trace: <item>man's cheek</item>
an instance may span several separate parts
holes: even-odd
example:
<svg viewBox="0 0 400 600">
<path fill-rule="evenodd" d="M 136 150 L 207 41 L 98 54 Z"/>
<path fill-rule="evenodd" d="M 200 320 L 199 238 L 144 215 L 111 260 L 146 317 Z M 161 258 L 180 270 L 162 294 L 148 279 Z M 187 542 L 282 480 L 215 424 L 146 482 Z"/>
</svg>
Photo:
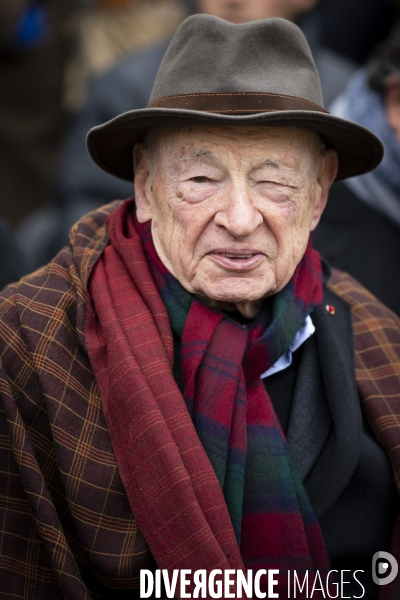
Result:
<svg viewBox="0 0 400 600">
<path fill-rule="evenodd" d="M 297 214 L 296 207 L 291 203 L 283 203 L 279 205 L 277 204 L 257 207 L 262 216 L 269 230 L 277 237 L 290 235 L 291 229 L 296 226 Z"/>
<path fill-rule="evenodd" d="M 170 215 L 164 216 L 174 223 L 175 230 L 180 240 L 184 239 L 186 244 L 192 247 L 196 245 L 200 236 L 212 218 L 211 212 L 207 210 L 204 205 L 193 205 L 184 204 L 180 205 L 175 205 L 172 210 Z"/>
</svg>

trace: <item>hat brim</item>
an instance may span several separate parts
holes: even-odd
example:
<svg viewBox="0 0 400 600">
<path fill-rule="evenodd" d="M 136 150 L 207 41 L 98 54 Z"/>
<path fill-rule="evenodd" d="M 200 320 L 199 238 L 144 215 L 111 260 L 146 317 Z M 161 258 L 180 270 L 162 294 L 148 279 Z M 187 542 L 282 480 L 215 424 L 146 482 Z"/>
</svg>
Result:
<svg viewBox="0 0 400 600">
<path fill-rule="evenodd" d="M 145 108 L 124 113 L 109 121 L 90 130 L 87 137 L 88 150 L 95 163 L 108 173 L 129 181 L 133 181 L 133 170 L 132 149 L 134 144 L 142 139 L 144 134 L 150 127 L 163 126 L 210 125 L 249 125 L 272 126 L 291 126 L 308 128 L 320 134 L 327 147 L 337 150 L 339 161 L 337 180 L 358 175 L 372 170 L 380 163 L 384 152 L 383 145 L 379 138 L 368 129 L 356 123 L 326 113 L 310 111 L 286 111 L 266 112 L 247 115 L 230 115 L 179 109 Z"/>
</svg>

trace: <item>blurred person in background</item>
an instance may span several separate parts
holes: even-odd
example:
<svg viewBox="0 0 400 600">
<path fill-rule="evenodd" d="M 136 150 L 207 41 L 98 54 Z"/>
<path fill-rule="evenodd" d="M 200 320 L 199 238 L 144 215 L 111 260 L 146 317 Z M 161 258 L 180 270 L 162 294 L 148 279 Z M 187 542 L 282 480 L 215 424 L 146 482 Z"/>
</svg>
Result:
<svg viewBox="0 0 400 600">
<path fill-rule="evenodd" d="M 66 89 L 65 102 L 70 111 L 75 111 L 83 104 L 88 81 L 100 75 L 128 54 L 139 51 L 171 37 L 186 15 L 185 8 L 180 0 L 81 0 L 82 10 L 76 15 L 77 43 L 75 53 L 68 65 L 66 75 Z"/>
<path fill-rule="evenodd" d="M 352 78 L 347 88 L 330 109 L 337 116 L 355 121 L 374 131 L 384 141 L 385 153 L 383 161 L 373 172 L 349 179 L 344 182 L 336 183 L 331 189 L 329 202 L 319 225 L 313 236 L 316 247 L 332 265 L 350 273 L 396 313 L 400 315 L 400 278 L 397 260 L 400 255 L 400 22 L 398 22 L 388 39 L 371 59 L 365 68 L 358 71 Z"/>
<path fill-rule="evenodd" d="M 299 16 L 312 8 L 317 4 L 318 0 L 200 0 L 197 2 L 198 12 L 208 14 L 212 14 L 227 21 L 238 24 L 265 18 L 278 17 L 293 21 L 297 20 Z"/>
<path fill-rule="evenodd" d="M 364 65 L 376 48 L 376 45 L 387 38 L 399 13 L 400 0 L 321 0 L 312 16 L 319 39 L 325 47 L 351 60 L 360 67 Z M 308 35 L 308 30 L 304 33 Z"/>
<path fill-rule="evenodd" d="M 61 163 L 56 200 L 58 205 L 55 209 L 49 210 L 46 219 L 39 219 L 35 222 L 28 221 L 23 228 L 21 238 L 33 269 L 49 260 L 66 242 L 69 228 L 82 215 L 112 198 L 124 198 L 133 195 L 132 184 L 117 179 L 101 170 L 91 161 L 86 149 L 86 133 L 92 127 L 128 110 L 146 107 L 156 74 L 169 42 L 169 38 L 142 51 L 131 54 L 118 62 L 103 75 L 94 80 L 89 90 L 87 99 L 67 139 Z M 316 6 L 318 0 L 205 0 L 186 0 L 186 12 L 200 12 L 217 16 L 234 23 L 239 23 L 276 16 L 296 21 Z M 325 104 L 329 103 L 342 89 L 355 68 L 348 60 L 337 55 L 315 42 L 312 46 L 313 55 L 320 73 Z M 135 41 L 135 35 L 126 35 L 125 46 Z"/>
<path fill-rule="evenodd" d="M 127 53 L 151 46 L 171 36 L 186 15 L 180 0 L 40 0 L 33 2 L 29 0 L 0 0 L 0 38 L 2 55 L 0 76 L 3 83 L 0 111 L 2 122 L 0 134 L 0 175 L 7 200 L 0 212 L 13 226 L 18 226 L 19 243 L 30 269 L 40 266 L 47 259 L 49 240 L 63 240 L 55 245 L 55 252 L 66 242 L 66 234 L 59 236 L 64 218 L 52 209 L 55 193 L 55 181 L 58 170 L 61 144 L 72 118 L 82 103 L 88 81 L 100 74 Z"/>
<path fill-rule="evenodd" d="M 81 89 L 88 76 L 102 72 L 126 53 L 145 46 L 172 34 L 185 15 L 178 0 L 157 0 L 142 2 L 133 0 L 0 0 L 0 77 L 1 85 L 0 108 L 0 180 L 2 184 L 2 200 L 0 214 L 13 226 L 19 225 L 26 217 L 42 207 L 48 206 L 53 194 L 54 179 L 58 164 L 59 150 L 70 111 L 76 108 Z"/>
<path fill-rule="evenodd" d="M 0 214 L 12 225 L 16 225 L 30 212 L 48 203 L 50 199 L 52 179 L 55 171 L 57 154 L 63 130 L 62 94 L 64 70 L 71 42 L 71 37 L 67 27 L 68 19 L 75 4 L 74 0 L 0 0 L 0 80 L 1 84 L 0 105 L 0 179 L 2 188 Z"/>
</svg>

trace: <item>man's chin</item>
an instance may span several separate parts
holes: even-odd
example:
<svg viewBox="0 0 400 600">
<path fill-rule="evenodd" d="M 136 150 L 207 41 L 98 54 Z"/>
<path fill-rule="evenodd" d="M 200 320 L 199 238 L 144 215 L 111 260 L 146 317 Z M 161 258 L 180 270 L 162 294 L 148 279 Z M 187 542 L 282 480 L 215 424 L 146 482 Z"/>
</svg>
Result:
<svg viewBox="0 0 400 600">
<path fill-rule="evenodd" d="M 207 304 L 219 310 L 230 311 L 238 311 L 248 318 L 253 318 L 257 313 L 262 305 L 264 298 L 269 295 L 268 290 L 265 285 L 261 286 L 248 285 L 244 286 L 231 286 L 224 284 L 222 285 L 205 287 L 194 293 Z"/>
</svg>

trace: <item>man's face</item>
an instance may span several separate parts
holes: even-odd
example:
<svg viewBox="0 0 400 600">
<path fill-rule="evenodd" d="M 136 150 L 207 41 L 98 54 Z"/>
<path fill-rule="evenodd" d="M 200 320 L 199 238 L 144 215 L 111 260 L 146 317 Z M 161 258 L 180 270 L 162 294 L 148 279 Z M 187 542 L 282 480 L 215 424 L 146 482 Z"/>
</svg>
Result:
<svg viewBox="0 0 400 600">
<path fill-rule="evenodd" d="M 237 309 L 247 316 L 254 316 L 262 299 L 280 291 L 290 279 L 305 250 L 310 233 L 316 226 L 325 204 L 330 183 L 336 173 L 336 153 L 329 151 L 322 156 L 320 143 L 316 134 L 301 129 L 277 127 L 237 127 L 198 127 L 159 131 L 154 135 L 151 156 L 139 144 L 135 148 L 135 192 L 138 221 L 145 222 L 152 219 L 152 231 L 155 247 L 163 263 L 188 291 L 206 299 L 216 306 Z"/>
<path fill-rule="evenodd" d="M 197 4 L 200 12 L 213 15 L 224 19 L 233 23 L 243 23 L 254 20 L 275 17 L 281 17 L 291 20 L 295 20 L 304 12 L 310 9 L 316 4 L 318 0 L 198 0 Z"/>
</svg>

